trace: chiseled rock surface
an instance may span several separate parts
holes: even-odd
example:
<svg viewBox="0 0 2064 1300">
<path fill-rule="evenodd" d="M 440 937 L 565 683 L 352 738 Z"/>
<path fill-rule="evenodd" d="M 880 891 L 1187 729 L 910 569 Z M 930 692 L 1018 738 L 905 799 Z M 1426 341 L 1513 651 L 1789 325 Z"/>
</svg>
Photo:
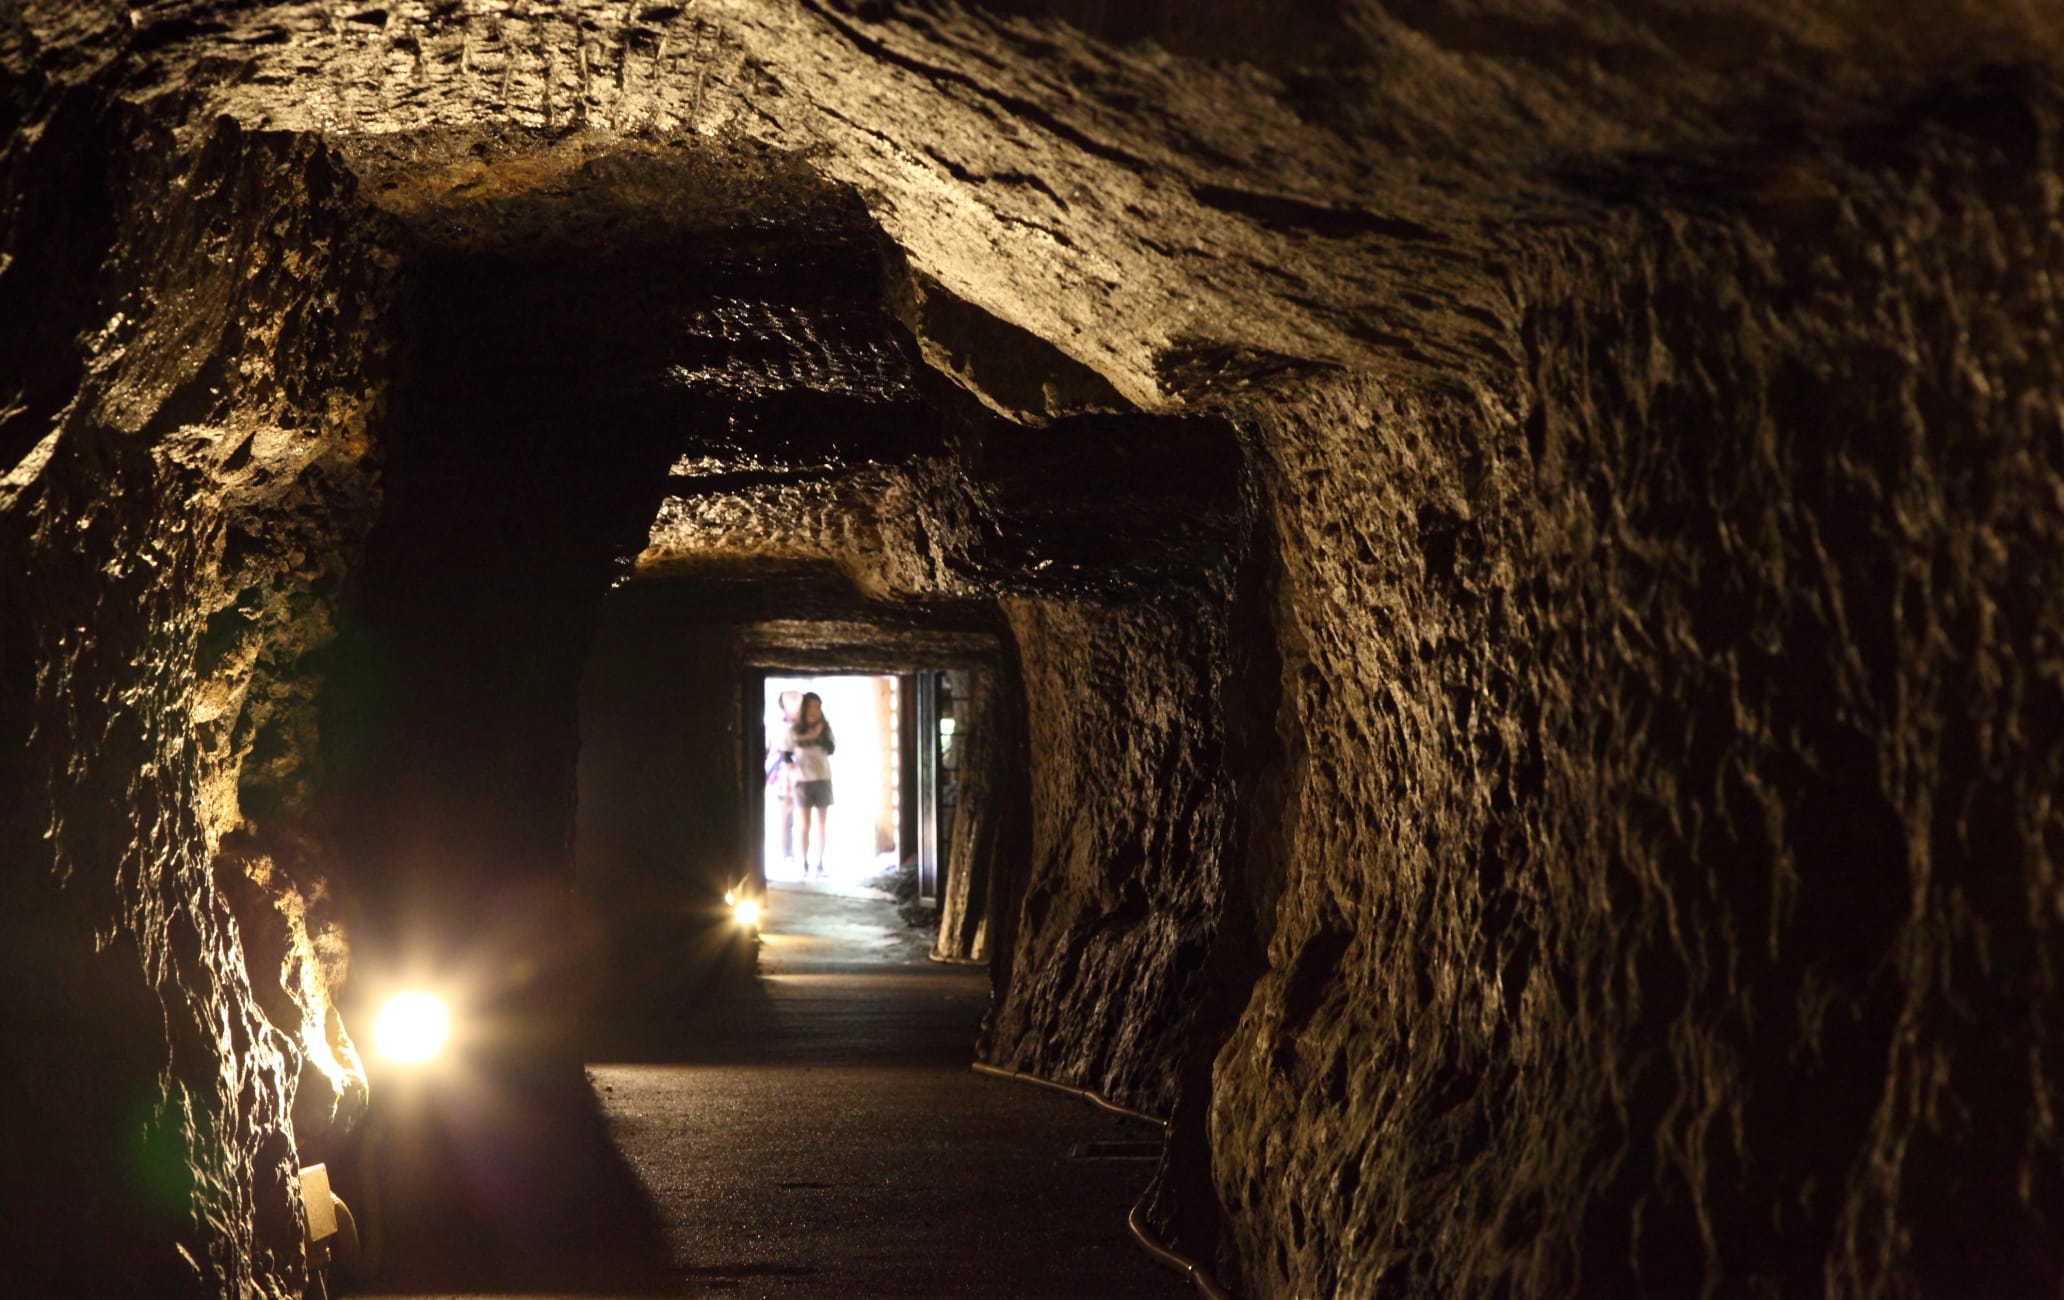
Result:
<svg viewBox="0 0 2064 1300">
<path fill-rule="evenodd" d="M 130 1189 L 90 1223 L 179 1243 L 141 1283 L 162 1293 L 291 1289 L 299 1269 L 282 1141 L 294 1064 L 263 1016 L 208 858 L 218 834 L 301 806 L 326 602 L 377 499 L 367 468 L 384 381 L 380 222 L 411 222 L 418 239 L 494 242 L 588 183 L 638 221 L 717 229 L 757 175 L 781 195 L 836 192 L 881 233 L 882 309 L 972 409 L 863 472 L 914 494 L 890 514 L 826 486 L 744 482 L 662 513 L 648 563 L 689 563 L 698 545 L 841 566 L 876 597 L 1007 597 L 1031 711 L 1035 826 L 1022 912 L 996 920 L 1010 978 L 989 1039 L 998 1058 L 1176 1109 L 1169 1225 L 1252 1294 L 1921 1294 L 2054 1292 L 2059 1276 L 2056 1093 L 2059 460 L 2056 261 L 2059 20 L 2036 6 L 1679 4 L 1150 5 L 1123 19 L 1061 0 L 960 8 L 802 2 L 423 3 L 31 5 L 0 21 L 6 124 L 0 337 L 17 360 L 0 391 L 4 662 L 4 839 L 14 984 L 66 993 L 10 1007 L 10 1041 L 66 1045 L 23 1060 L 28 1115 L 76 1143 L 78 1174 Z M 808 384 L 809 342 L 713 377 L 733 389 Z M 886 392 L 905 376 L 871 345 L 818 358 Z M 741 508 L 768 496 L 829 540 L 800 547 Z M 97 1052 L 102 1091 L 65 1091 L 70 1063 Z M 779 336 L 789 317 L 741 304 L 748 333 Z"/>
<path fill-rule="evenodd" d="M 1216 869 L 1226 850 L 1229 787 L 1218 758 L 1223 732 L 1214 698 L 1225 655 L 1223 631 L 1182 601 L 1110 607 L 1087 602 L 1011 601 L 1006 606 L 1021 649 L 1029 731 L 1033 855 L 1017 915 L 1012 972 L 984 1038 L 996 1062 L 1064 1080 L 1164 1114 L 1173 1104 L 1174 1072 L 1221 899 Z"/>
<path fill-rule="evenodd" d="M 299 660 L 325 642 L 328 605 L 375 505 L 366 422 L 384 345 L 360 312 L 381 292 L 383 253 L 344 209 L 349 184 L 313 142 L 247 135 L 228 122 L 195 126 L 182 148 L 147 113 L 95 108 L 83 91 L 15 82 L 10 89 L 50 114 L 10 142 L 8 165 L 33 183 L 11 191 L 0 291 L 16 353 L 36 360 L 4 422 L 9 471 L 0 483 L 1 714 L 8 737 L 0 767 L 8 1074 L 6 1212 L 14 1245 L 0 1270 L 12 1294 L 282 1294 L 299 1291 L 303 1253 L 290 1114 L 313 1046 L 329 1050 L 334 1098 L 362 1094 L 364 1081 L 327 1012 L 328 968 L 249 968 L 236 906 L 211 861 L 226 830 L 276 815 L 302 797 L 313 703 Z M 258 912 L 287 902 L 286 891 L 252 878 Z M 41 391 L 70 348 L 72 391 Z"/>
<path fill-rule="evenodd" d="M 2063 528 L 2056 297 L 2041 267 L 2058 249 L 2055 96 L 2007 81 L 1993 93 L 1796 147 L 1778 184 L 1727 171 L 1702 179 L 1731 203 L 1661 193 L 1525 268 L 1517 381 L 1503 391 L 1415 397 L 1344 383 L 1273 412 L 1287 700 L 1297 798 L 1283 827 L 1284 887 L 1266 975 L 1218 1060 L 1210 1117 L 1214 1170 L 1249 1286 L 1260 1293 L 1837 1294 L 2039 1293 L 2057 1285 L 2054 1023 L 2059 912 L 2051 788 L 2064 761 L 2056 537 Z"/>
<path fill-rule="evenodd" d="M 364 1068 L 332 994 L 348 973 L 348 946 L 325 882 L 306 861 L 287 851 L 261 853 L 248 843 L 229 843 L 217 853 L 216 877 L 235 918 L 254 997 L 273 1026 L 293 1043 L 300 1067 L 293 1091 L 291 1132 L 302 1164 L 319 1163 L 333 1156 L 364 1114 L 369 1097 Z"/>
</svg>

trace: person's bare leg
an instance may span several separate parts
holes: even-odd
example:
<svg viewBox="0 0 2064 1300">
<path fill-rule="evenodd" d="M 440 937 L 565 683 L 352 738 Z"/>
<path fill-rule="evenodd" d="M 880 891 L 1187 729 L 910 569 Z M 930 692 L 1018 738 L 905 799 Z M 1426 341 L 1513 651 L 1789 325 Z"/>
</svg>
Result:
<svg viewBox="0 0 2064 1300">
<path fill-rule="evenodd" d="M 806 811 L 805 832 L 805 871 L 807 875 L 813 860 L 821 875 L 826 844 L 826 810 L 821 807 L 811 807 Z M 813 837 L 815 842 L 814 855 L 809 846 Z"/>
</svg>

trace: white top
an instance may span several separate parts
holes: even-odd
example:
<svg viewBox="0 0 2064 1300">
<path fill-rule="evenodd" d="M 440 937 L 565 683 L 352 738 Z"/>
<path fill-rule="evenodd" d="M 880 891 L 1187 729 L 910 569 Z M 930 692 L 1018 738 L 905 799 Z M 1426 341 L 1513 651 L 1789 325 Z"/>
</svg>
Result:
<svg viewBox="0 0 2064 1300">
<path fill-rule="evenodd" d="M 794 755 L 795 780 L 800 781 L 818 781 L 831 779 L 830 759 L 827 750 L 836 746 L 832 731 L 827 720 L 821 732 L 806 738 L 799 736 L 799 724 L 791 724 L 786 731 L 783 747 Z"/>
</svg>

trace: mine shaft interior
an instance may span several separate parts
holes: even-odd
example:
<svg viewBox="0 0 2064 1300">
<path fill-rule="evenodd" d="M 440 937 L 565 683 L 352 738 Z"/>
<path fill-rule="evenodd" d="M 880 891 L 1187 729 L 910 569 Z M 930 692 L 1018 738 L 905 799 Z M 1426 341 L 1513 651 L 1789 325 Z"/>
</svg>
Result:
<svg viewBox="0 0 2064 1300">
<path fill-rule="evenodd" d="M 464 1293 L 1877 1298 L 2055 1295 L 2064 1287 L 2064 278 L 2064 21 L 2042 5 L 1480 0 L 393 0 L 19 0 L 0 7 L 0 1176 L 0 1295 L 246 1297 Z"/>
</svg>

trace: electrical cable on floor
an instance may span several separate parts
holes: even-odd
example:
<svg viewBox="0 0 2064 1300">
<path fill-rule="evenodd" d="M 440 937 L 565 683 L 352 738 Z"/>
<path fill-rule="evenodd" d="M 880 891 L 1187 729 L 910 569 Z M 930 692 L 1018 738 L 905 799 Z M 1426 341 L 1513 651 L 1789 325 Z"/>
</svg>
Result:
<svg viewBox="0 0 2064 1300">
<path fill-rule="evenodd" d="M 989 1076 L 1025 1083 L 1063 1093 L 1091 1103 L 1126 1118 L 1159 1127 L 1166 1133 L 1168 1126 L 1167 1120 L 1113 1102 L 1094 1091 L 1058 1082 L 1025 1072 L 1010 1070 L 975 1061 L 972 1067 L 975 1072 Z"/>
<path fill-rule="evenodd" d="M 1160 1243 L 1145 1225 L 1144 1194 L 1127 1215 L 1127 1226 L 1138 1243 L 1157 1262 L 1185 1274 L 1194 1289 L 1207 1300 L 1233 1300 L 1231 1294 L 1222 1288 L 1203 1265 Z M 1128 1119 L 1161 1127 L 1165 1138 L 1170 1121 L 1117 1103 L 1091 1090 L 1059 1082 L 1028 1073 L 975 1062 L 971 1067 L 976 1073 L 995 1078 L 1024 1083 L 1067 1094 Z"/>
</svg>

